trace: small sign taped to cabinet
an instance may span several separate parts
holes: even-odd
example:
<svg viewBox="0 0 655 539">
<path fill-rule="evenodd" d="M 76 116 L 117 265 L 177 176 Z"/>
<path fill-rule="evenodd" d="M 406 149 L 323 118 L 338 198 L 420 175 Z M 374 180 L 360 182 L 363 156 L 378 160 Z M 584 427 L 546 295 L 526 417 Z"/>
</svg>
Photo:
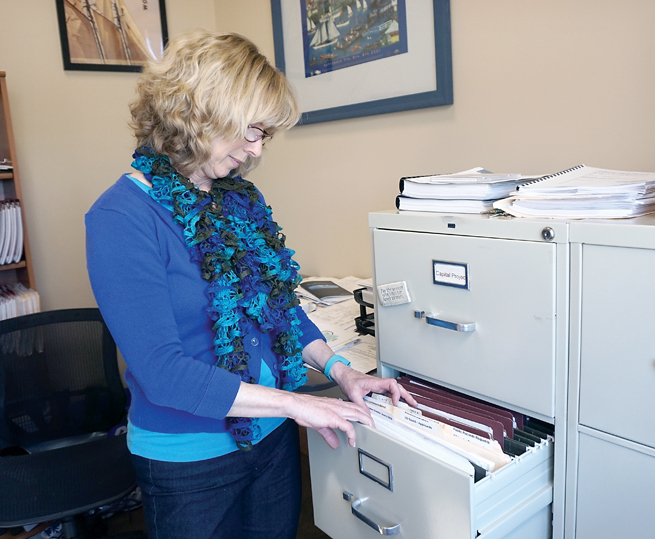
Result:
<svg viewBox="0 0 655 539">
<path fill-rule="evenodd" d="M 406 281 L 400 281 L 402 282 L 397 282 L 379 285 L 377 287 L 380 304 L 385 307 L 410 303 L 411 300 Z"/>
</svg>

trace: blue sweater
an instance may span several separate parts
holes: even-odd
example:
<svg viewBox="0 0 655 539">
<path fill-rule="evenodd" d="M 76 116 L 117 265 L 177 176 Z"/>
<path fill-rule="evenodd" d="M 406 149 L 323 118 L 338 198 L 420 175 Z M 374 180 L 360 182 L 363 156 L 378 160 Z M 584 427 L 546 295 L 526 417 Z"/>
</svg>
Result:
<svg viewBox="0 0 655 539">
<path fill-rule="evenodd" d="M 173 222 L 171 212 L 153 199 L 124 175 L 98 199 L 86 215 L 87 243 L 87 267 L 96 300 L 127 365 L 125 378 L 131 392 L 130 423 L 142 429 L 163 433 L 227 432 L 225 417 L 233 403 L 240 385 L 240 376 L 215 366 L 212 324 L 206 312 L 208 301 L 206 294 L 207 282 L 202 279 L 198 263 L 191 260 L 180 226 Z M 261 333 L 256 324 L 244 340 L 244 345 L 250 356 L 251 373 L 259 381 L 261 359 L 269 366 L 280 388 L 278 372 L 271 346 L 274 335 Z M 303 346 L 324 336 L 298 307 Z"/>
</svg>

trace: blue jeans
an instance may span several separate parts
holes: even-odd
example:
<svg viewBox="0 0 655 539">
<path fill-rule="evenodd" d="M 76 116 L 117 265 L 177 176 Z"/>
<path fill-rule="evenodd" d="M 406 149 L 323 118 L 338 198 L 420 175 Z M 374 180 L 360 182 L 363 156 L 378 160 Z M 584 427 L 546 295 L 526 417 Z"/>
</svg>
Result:
<svg viewBox="0 0 655 539">
<path fill-rule="evenodd" d="M 184 463 L 164 462 L 132 455 L 142 493 L 144 514 L 149 539 L 296 539 L 301 501 L 300 455 L 298 427 L 291 419 L 286 421 L 249 451 L 239 451 L 209 460 Z"/>
</svg>

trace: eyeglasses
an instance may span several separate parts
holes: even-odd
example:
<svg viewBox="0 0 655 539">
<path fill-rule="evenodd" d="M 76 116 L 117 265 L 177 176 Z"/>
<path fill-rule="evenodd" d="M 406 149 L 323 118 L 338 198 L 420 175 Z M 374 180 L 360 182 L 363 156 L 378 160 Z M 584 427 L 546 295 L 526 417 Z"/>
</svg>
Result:
<svg viewBox="0 0 655 539">
<path fill-rule="evenodd" d="M 264 130 L 260 128 L 255 126 L 249 125 L 245 134 L 245 138 L 248 142 L 253 143 L 262 140 L 262 146 L 266 143 L 267 139 L 271 139 L 273 136 Z"/>
</svg>

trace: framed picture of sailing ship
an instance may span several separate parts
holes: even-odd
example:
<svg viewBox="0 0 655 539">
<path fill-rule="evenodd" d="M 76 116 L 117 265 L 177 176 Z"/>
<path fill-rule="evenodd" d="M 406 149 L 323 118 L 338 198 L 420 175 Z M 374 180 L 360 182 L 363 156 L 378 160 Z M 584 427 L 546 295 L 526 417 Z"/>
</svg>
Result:
<svg viewBox="0 0 655 539">
<path fill-rule="evenodd" d="M 453 103 L 450 10 L 449 0 L 271 0 L 276 64 L 286 75 L 296 90 L 303 115 L 300 121 L 304 124 L 449 104 Z"/>
<path fill-rule="evenodd" d="M 168 37 L 164 0 L 56 0 L 64 67 L 67 70 L 127 71 L 138 72 L 147 61 L 161 59 Z"/>
</svg>

